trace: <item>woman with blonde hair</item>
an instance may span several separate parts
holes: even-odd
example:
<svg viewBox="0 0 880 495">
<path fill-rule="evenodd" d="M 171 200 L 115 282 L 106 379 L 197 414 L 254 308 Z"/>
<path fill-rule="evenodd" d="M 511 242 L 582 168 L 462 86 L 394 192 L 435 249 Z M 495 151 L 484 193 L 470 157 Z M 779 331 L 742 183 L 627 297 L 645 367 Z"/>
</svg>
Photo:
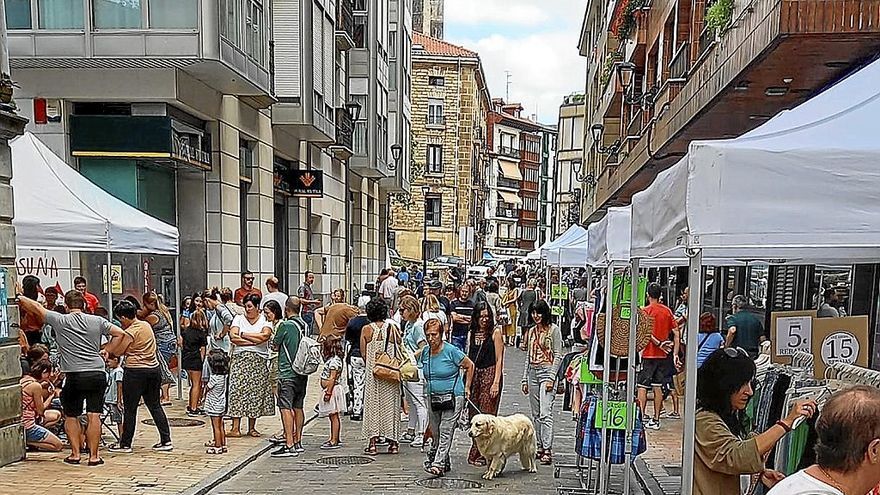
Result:
<svg viewBox="0 0 880 495">
<path fill-rule="evenodd" d="M 423 321 L 427 321 L 431 319 L 436 319 L 440 321 L 444 329 L 447 327 L 447 315 L 442 309 L 438 298 L 432 294 L 426 295 L 422 304 L 422 313 L 421 318 Z"/>
<path fill-rule="evenodd" d="M 427 406 L 424 397 L 424 377 L 420 374 L 418 382 L 404 382 L 404 395 L 409 408 L 408 421 L 408 428 L 401 440 L 410 443 L 412 447 L 419 448 L 423 446 L 424 435 L 427 428 L 428 416 Z M 423 327 L 423 321 L 420 316 L 420 308 L 418 300 L 412 296 L 404 296 L 400 301 L 400 308 L 403 331 L 403 346 L 406 353 L 415 361 L 414 356 L 420 352 L 427 343 Z"/>
<path fill-rule="evenodd" d="M 150 325 L 154 333 L 158 351 L 167 364 L 170 371 L 174 374 L 177 368 L 176 358 L 177 348 L 177 338 L 172 323 L 173 319 L 161 296 L 153 291 L 144 294 L 142 299 L 143 305 L 138 317 Z M 171 405 L 170 392 L 170 384 L 165 383 L 161 387 L 160 405 L 164 406 Z"/>
</svg>

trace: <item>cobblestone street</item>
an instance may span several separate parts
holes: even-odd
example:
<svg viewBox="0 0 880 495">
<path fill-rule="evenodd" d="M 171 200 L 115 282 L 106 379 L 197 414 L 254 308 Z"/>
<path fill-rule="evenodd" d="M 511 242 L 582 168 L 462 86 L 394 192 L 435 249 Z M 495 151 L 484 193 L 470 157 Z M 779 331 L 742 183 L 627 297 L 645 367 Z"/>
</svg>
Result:
<svg viewBox="0 0 880 495">
<path fill-rule="evenodd" d="M 362 453 L 365 443 L 360 437 L 360 423 L 353 423 L 344 417 L 342 434 L 343 448 L 333 451 L 320 451 L 316 447 L 325 440 L 329 431 L 329 422 L 324 419 L 316 419 L 304 436 L 305 454 L 297 458 L 276 459 L 265 454 L 210 492 L 219 495 L 281 493 L 303 490 L 307 493 L 368 493 L 373 494 L 396 493 L 453 493 L 462 491 L 499 492 L 514 494 L 556 494 L 558 486 L 577 487 L 576 471 L 568 469 L 561 470 L 559 478 L 555 478 L 553 466 L 539 466 L 537 475 L 521 471 L 518 459 L 510 459 L 502 476 L 488 482 L 480 478 L 484 469 L 471 466 L 465 463 L 470 442 L 465 432 L 457 431 L 452 456 L 452 471 L 443 478 L 431 480 L 422 469 L 423 453 L 404 444 L 399 455 L 378 455 L 373 460 Z M 524 353 L 507 347 L 504 393 L 500 410 L 502 415 L 520 412 L 528 414 L 526 399 L 519 390 Z M 556 432 L 554 445 L 558 462 L 574 463 L 573 451 L 575 426 L 569 412 L 562 412 L 562 395 L 556 401 L 555 420 Z M 633 477 L 634 493 L 640 493 Z M 623 476 L 615 476 L 615 487 Z M 343 463 L 335 464 L 333 459 L 343 459 Z M 365 464 L 355 464 L 346 462 L 365 462 Z"/>
</svg>

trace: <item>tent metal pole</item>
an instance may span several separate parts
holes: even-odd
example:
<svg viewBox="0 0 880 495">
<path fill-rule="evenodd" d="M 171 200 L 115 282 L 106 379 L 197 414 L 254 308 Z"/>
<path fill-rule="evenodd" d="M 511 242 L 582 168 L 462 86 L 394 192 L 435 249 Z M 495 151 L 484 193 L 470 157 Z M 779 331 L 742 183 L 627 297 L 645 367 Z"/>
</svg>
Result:
<svg viewBox="0 0 880 495">
<path fill-rule="evenodd" d="M 601 432 L 600 466 L 599 477 L 599 493 L 604 495 L 608 493 L 607 479 L 606 474 L 610 468 L 608 456 L 609 448 L 607 434 L 609 389 L 610 385 L 611 352 L 610 348 L 615 295 L 613 279 L 615 266 L 613 262 L 608 262 L 606 277 L 608 281 L 606 298 L 605 327 L 602 378 L 602 408 L 603 420 Z"/>
<path fill-rule="evenodd" d="M 181 333 L 180 322 L 180 317 L 182 310 L 179 306 L 181 300 L 180 293 L 180 272 L 179 255 L 174 257 L 175 289 L 175 307 L 177 307 L 177 312 L 174 324 L 177 336 L 180 337 Z M 177 384 L 177 399 L 182 400 L 182 383 L 180 369 L 182 361 L 182 351 L 181 346 L 177 346 L 177 356 L 178 368 L 176 372 L 175 372 Z"/>
<path fill-rule="evenodd" d="M 638 292 L 639 284 L 639 258 L 630 260 L 630 280 L 631 287 L 629 333 L 627 361 L 626 412 L 627 410 L 625 446 L 626 461 L 624 469 L 624 486 L 623 493 L 627 495 L 631 494 L 631 465 L 633 461 L 633 452 L 632 433 L 634 426 L 635 411 L 634 402 L 636 363 L 636 337 L 638 324 L 639 308 Z"/>
<path fill-rule="evenodd" d="M 697 352 L 687 352 L 686 357 L 685 373 L 686 381 L 686 391 L 684 405 L 685 414 L 684 419 L 684 431 L 682 461 L 681 495 L 691 495 L 693 490 L 695 428 L 697 369 L 696 360 Z M 690 258 L 688 284 L 690 291 L 688 303 L 687 334 L 687 349 L 698 349 L 699 316 L 701 312 L 704 287 L 702 277 L 702 250 L 697 250 L 694 256 Z"/>
<path fill-rule="evenodd" d="M 107 309 L 112 321 L 113 312 L 112 293 L 112 272 L 111 257 L 111 253 L 109 250 L 106 254 L 107 271 L 105 276 L 107 288 Z"/>
</svg>

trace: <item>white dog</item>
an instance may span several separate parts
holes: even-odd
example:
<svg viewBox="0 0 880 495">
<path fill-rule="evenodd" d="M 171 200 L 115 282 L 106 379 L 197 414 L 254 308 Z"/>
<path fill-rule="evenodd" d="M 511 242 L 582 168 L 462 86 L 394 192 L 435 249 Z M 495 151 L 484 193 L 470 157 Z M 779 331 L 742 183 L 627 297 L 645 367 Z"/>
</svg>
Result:
<svg viewBox="0 0 880 495">
<path fill-rule="evenodd" d="M 531 420 L 523 414 L 517 414 L 507 417 L 498 417 L 486 414 L 479 414 L 472 417 L 469 436 L 474 439 L 479 450 L 487 462 L 487 471 L 482 477 L 487 480 L 491 480 L 503 471 L 508 457 L 518 453 L 523 469 L 532 473 L 537 472 L 535 460 L 536 448 L 536 442 L 535 431 Z"/>
</svg>

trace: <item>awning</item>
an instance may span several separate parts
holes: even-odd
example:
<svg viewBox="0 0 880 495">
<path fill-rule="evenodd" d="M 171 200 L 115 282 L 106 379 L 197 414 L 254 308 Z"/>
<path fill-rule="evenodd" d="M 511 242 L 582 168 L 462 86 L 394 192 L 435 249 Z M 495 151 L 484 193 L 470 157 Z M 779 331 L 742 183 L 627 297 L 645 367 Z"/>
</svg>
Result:
<svg viewBox="0 0 880 495">
<path fill-rule="evenodd" d="M 515 193 L 504 191 L 499 190 L 498 192 L 504 202 L 518 206 L 521 206 L 523 203 L 521 198 Z"/>
<path fill-rule="evenodd" d="M 519 165 L 513 162 L 508 162 L 503 160 L 499 160 L 499 163 L 502 175 L 506 178 L 514 180 L 521 181 L 523 177 L 519 169 Z"/>
</svg>

